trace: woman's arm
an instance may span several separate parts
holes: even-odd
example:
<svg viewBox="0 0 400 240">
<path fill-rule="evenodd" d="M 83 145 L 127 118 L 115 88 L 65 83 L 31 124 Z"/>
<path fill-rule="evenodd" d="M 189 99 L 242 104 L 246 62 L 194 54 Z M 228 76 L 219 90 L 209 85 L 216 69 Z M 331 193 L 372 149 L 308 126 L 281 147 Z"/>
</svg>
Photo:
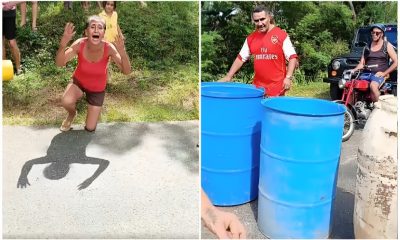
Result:
<svg viewBox="0 0 400 240">
<path fill-rule="evenodd" d="M 117 28 L 118 34 L 122 36 L 123 40 L 125 40 L 125 38 L 119 26 L 119 25 L 118 23 Z"/>
<path fill-rule="evenodd" d="M 124 41 L 121 35 L 118 35 L 114 41 L 114 45 L 110 44 L 110 55 L 112 59 L 117 65 L 122 72 L 126 75 L 130 74 L 131 72 L 131 66 L 130 61 L 125 49 Z"/>
<path fill-rule="evenodd" d="M 75 34 L 74 28 L 75 28 L 73 24 L 71 23 L 67 23 L 64 29 L 64 32 L 62 37 L 60 41 L 60 45 L 58 51 L 57 49 L 56 57 L 55 62 L 56 60 L 56 65 L 60 67 L 65 66 L 67 62 L 71 60 L 74 56 L 76 56 L 79 49 L 79 44 L 81 40 L 81 39 L 76 40 L 68 49 L 67 47 L 68 43 L 69 43 Z"/>
</svg>

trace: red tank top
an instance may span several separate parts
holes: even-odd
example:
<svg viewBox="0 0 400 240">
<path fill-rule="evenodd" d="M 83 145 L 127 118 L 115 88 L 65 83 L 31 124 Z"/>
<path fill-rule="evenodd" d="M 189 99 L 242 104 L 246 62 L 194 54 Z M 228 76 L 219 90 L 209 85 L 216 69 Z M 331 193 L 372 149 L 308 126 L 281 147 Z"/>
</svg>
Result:
<svg viewBox="0 0 400 240">
<path fill-rule="evenodd" d="M 85 90 L 92 92 L 101 92 L 105 90 L 107 79 L 107 69 L 109 57 L 108 54 L 108 44 L 104 42 L 104 50 L 103 57 L 99 61 L 95 62 L 90 62 L 86 59 L 85 59 L 83 55 L 83 51 L 87 41 L 87 39 L 81 41 L 79 49 L 78 58 L 78 64 L 74 72 L 73 76 Z"/>
</svg>

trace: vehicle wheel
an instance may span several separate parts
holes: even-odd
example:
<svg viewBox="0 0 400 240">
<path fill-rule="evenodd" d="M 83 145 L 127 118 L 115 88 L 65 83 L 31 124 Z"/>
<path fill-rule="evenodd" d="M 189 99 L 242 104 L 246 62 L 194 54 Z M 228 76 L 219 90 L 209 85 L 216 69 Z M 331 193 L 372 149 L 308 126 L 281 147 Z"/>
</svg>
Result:
<svg viewBox="0 0 400 240">
<path fill-rule="evenodd" d="M 337 100 L 341 99 L 343 91 L 344 90 L 340 89 L 339 90 L 338 83 L 330 83 L 330 96 L 332 100 Z"/>
<path fill-rule="evenodd" d="M 342 142 L 344 142 L 348 140 L 352 135 L 354 131 L 355 127 L 355 119 L 353 114 L 350 109 L 346 107 L 346 111 L 344 117 L 344 126 L 343 131 Z"/>
</svg>

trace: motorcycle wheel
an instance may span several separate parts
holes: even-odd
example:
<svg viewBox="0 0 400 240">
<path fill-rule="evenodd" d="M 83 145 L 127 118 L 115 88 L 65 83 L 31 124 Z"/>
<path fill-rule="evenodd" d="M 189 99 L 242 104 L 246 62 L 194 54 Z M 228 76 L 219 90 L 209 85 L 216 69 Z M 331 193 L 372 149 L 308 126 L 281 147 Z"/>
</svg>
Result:
<svg viewBox="0 0 400 240">
<path fill-rule="evenodd" d="M 352 135 L 355 129 L 355 119 L 353 114 L 349 108 L 347 107 L 346 106 L 346 111 L 344 115 L 344 126 L 343 131 L 342 142 L 344 142 L 348 140 Z"/>
</svg>

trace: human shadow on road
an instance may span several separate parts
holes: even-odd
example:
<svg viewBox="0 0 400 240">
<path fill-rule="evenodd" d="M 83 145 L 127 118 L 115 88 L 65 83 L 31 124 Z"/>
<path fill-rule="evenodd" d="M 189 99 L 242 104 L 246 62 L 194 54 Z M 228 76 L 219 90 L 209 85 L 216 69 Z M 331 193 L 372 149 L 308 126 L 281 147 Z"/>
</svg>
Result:
<svg viewBox="0 0 400 240">
<path fill-rule="evenodd" d="M 187 169 L 194 173 L 198 173 L 199 161 L 199 150 L 196 146 L 198 143 L 198 127 L 193 126 L 191 127 L 185 127 L 175 124 L 165 123 L 163 127 L 167 132 L 163 138 L 164 146 L 170 158 L 179 161 L 188 168 Z"/>
<path fill-rule="evenodd" d="M 92 141 L 92 143 L 101 146 L 101 148 L 111 153 L 116 154 L 122 154 L 133 149 L 141 144 L 145 135 L 149 132 L 149 127 L 147 123 L 134 124 L 134 125 L 127 123 L 113 123 L 115 124 L 110 124 L 102 130 L 96 130 L 96 137 Z"/>
<path fill-rule="evenodd" d="M 78 130 L 76 131 L 70 131 L 58 134 L 53 138 L 45 156 L 27 161 L 23 166 L 17 184 L 17 188 L 24 188 L 30 185 L 28 179 L 28 175 L 33 165 L 38 164 L 45 164 L 52 163 L 44 169 L 43 173 L 45 177 L 51 180 L 58 180 L 66 176 L 70 168 L 70 164 L 74 163 L 99 165 L 97 170 L 88 178 L 80 184 L 78 185 L 78 189 L 81 190 L 86 188 L 109 166 L 109 161 L 107 160 L 96 158 L 86 156 L 86 147 L 92 139 L 94 134 L 83 130 Z"/>
</svg>

